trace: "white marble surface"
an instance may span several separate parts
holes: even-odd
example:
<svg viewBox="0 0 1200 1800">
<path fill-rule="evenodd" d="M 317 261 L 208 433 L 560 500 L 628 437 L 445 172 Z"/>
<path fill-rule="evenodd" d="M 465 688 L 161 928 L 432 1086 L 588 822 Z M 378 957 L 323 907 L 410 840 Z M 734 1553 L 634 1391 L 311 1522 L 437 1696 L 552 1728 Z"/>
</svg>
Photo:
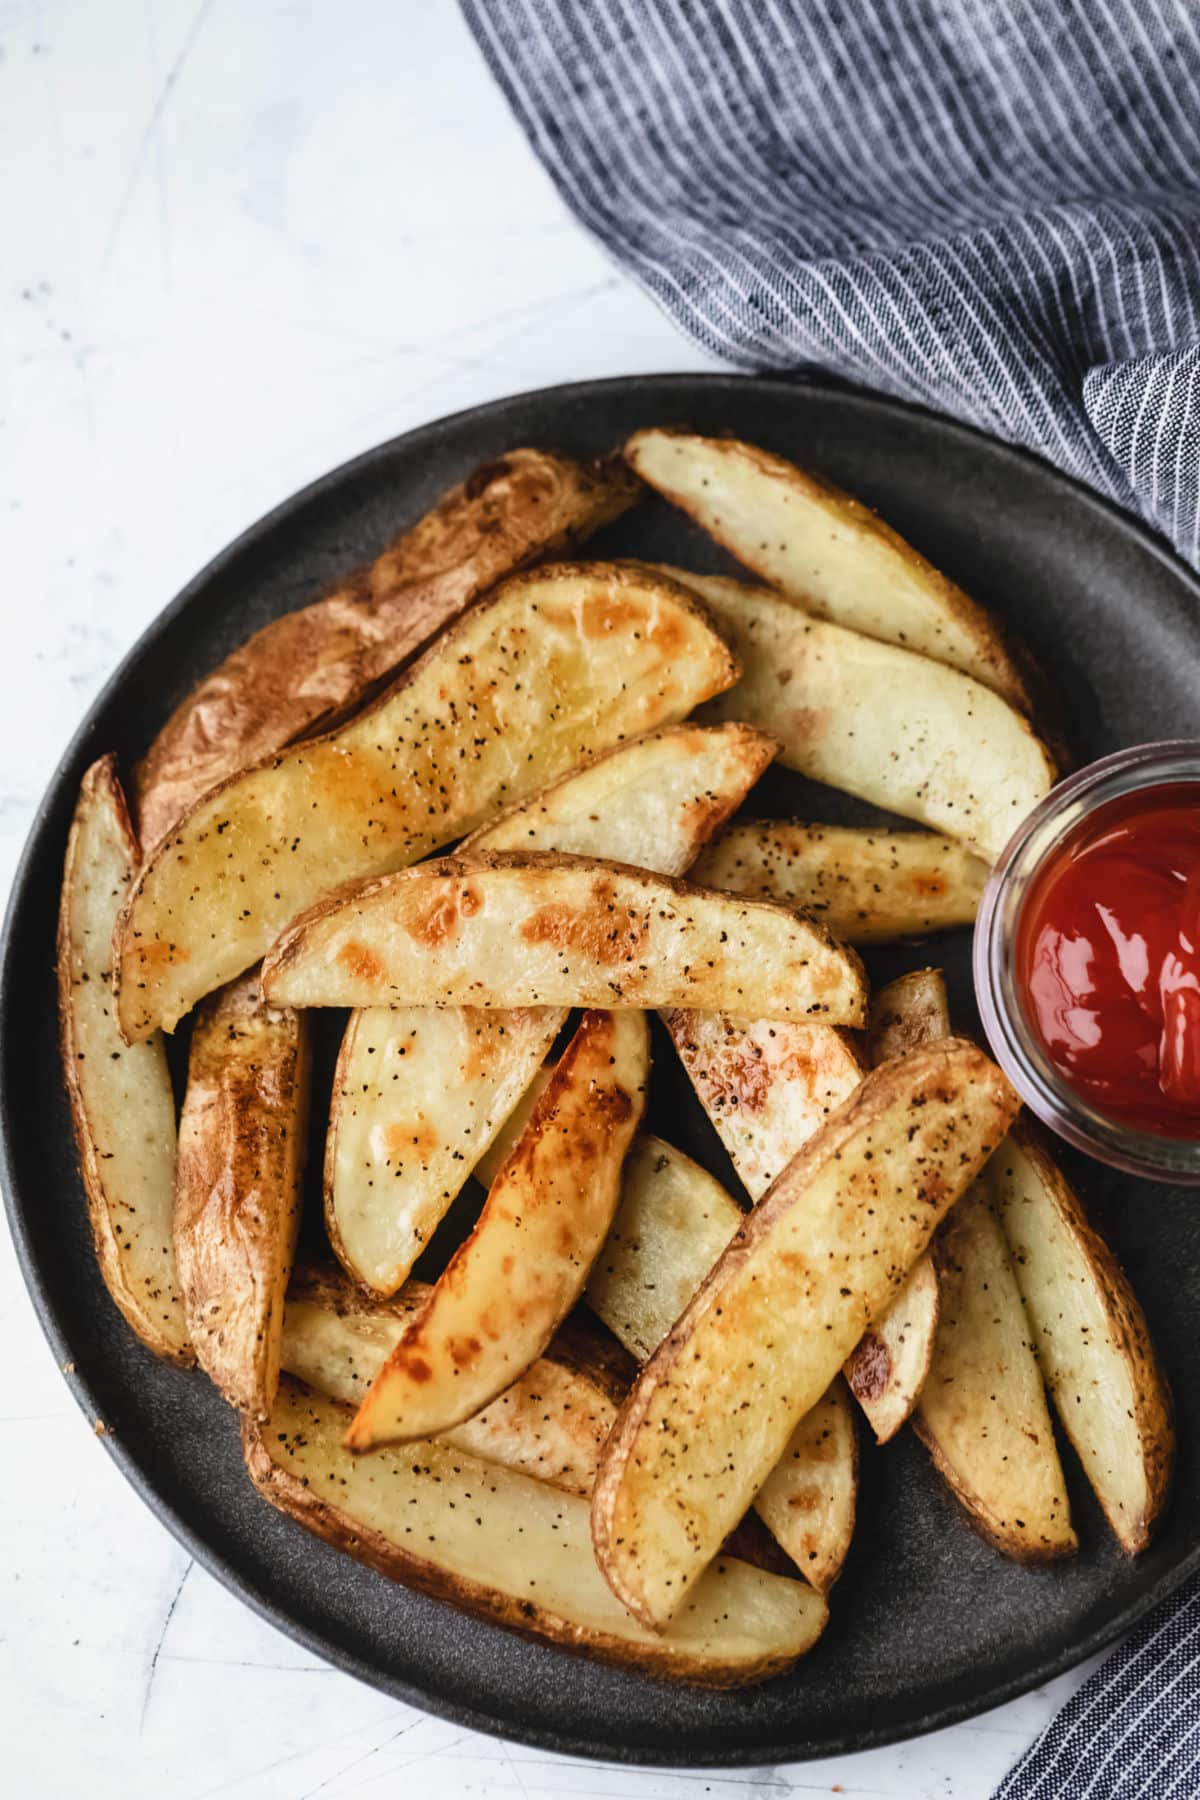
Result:
<svg viewBox="0 0 1200 1800">
<path fill-rule="evenodd" d="M 705 365 L 565 215 L 494 90 L 450 0 L 102 0 L 0 0 L 0 565 L 8 579 L 0 614 L 0 879 L 7 884 L 37 798 L 75 721 L 139 630 L 219 546 L 300 484 L 376 441 L 478 400 L 576 377 Z M 975 1722 L 909 1745 L 818 1765 L 681 1776 L 576 1763 L 493 1741 L 411 1711 L 321 1664 L 250 1614 L 186 1557 L 128 1488 L 67 1396 L 3 1239 L 0 1243 L 0 1727 L 8 1794 L 43 1796 L 339 1800 L 394 1791 L 399 1778 L 421 1795 L 676 1797 L 824 1792 L 900 1797 L 984 1795 L 1073 1688 L 1077 1675 Z"/>
</svg>

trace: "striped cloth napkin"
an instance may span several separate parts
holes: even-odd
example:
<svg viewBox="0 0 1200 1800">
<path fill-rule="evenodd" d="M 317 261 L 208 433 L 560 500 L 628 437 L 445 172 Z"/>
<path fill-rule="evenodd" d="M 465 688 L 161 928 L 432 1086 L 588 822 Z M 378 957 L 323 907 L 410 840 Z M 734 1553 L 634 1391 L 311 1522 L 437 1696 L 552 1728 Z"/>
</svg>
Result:
<svg viewBox="0 0 1200 1800">
<path fill-rule="evenodd" d="M 1040 454 L 1146 520 L 1200 567 L 1200 7 L 1187 0 L 637 0 L 461 0 L 469 25 L 514 111 L 569 207 L 696 341 L 724 359 L 757 370 L 816 366 L 950 414 Z M 1200 1593 L 1195 1582 L 1153 1616 L 1089 1681 L 1002 1785 L 997 1800 L 1191 1800 L 1200 1794 Z"/>
<path fill-rule="evenodd" d="M 462 0 L 468 23 L 520 122 L 570 208 L 697 342 L 723 358 L 754 369 L 817 366 L 963 419 L 1042 455 L 1157 527 L 1192 564 L 1200 563 L 1200 16 L 1195 0 L 639 0 Z"/>
</svg>

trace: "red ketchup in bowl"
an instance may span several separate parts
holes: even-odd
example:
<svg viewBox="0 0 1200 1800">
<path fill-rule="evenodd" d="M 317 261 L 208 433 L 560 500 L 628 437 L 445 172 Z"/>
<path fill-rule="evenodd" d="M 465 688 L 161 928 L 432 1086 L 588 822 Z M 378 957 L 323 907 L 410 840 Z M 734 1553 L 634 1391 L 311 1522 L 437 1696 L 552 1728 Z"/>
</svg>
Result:
<svg viewBox="0 0 1200 1800">
<path fill-rule="evenodd" d="M 1200 784 L 1177 784 L 1143 789 L 1103 805 L 1081 822 L 1037 873 L 1020 910 L 1016 933 L 1016 969 L 1029 1023 L 1061 1077 L 1098 1111 L 1139 1131 L 1200 1139 Z"/>
</svg>

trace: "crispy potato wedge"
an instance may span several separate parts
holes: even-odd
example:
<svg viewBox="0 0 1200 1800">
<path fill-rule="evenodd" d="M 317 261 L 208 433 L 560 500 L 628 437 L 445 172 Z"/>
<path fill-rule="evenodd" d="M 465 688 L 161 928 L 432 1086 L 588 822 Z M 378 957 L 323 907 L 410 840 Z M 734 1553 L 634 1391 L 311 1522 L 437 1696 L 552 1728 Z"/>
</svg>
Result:
<svg viewBox="0 0 1200 1800">
<path fill-rule="evenodd" d="M 686 724 L 665 729 L 611 750 L 531 798 L 518 802 L 459 846 L 460 855 L 497 851 L 551 851 L 605 857 L 667 875 L 683 875 L 715 831 L 727 820 L 771 762 L 777 749 L 773 738 L 748 726 L 732 723 L 717 727 Z"/>
<path fill-rule="evenodd" d="M 340 729 L 246 768 L 196 803 L 151 856 L 131 892 L 118 932 L 117 986 L 121 1029 L 136 1042 L 160 1024 L 170 1028 L 206 993 L 232 979 L 258 959 L 289 920 L 340 883 L 405 866 L 480 825 L 495 809 L 561 775 L 584 754 L 679 718 L 735 678 L 737 664 L 689 592 L 647 572 L 596 564 L 545 569 L 512 578 L 441 637 L 374 707 Z"/>
<path fill-rule="evenodd" d="M 342 1447 L 347 1410 L 285 1378 L 269 1424 L 243 1426 L 243 1446 L 250 1478 L 261 1495 L 292 1519 L 382 1574 L 487 1621 L 647 1676 L 721 1689 L 762 1681 L 785 1670 L 814 1644 L 828 1617 L 824 1601 L 808 1586 L 722 1556 L 698 1584 L 669 1630 L 660 1636 L 631 1619 L 606 1586 L 590 1550 L 587 1500 L 436 1441 L 356 1459 Z"/>
<path fill-rule="evenodd" d="M 1025 712 L 1032 709 L 1027 684 L 996 620 L 939 571 L 864 504 L 818 476 L 768 452 L 735 439 L 705 437 L 682 431 L 653 429 L 637 432 L 626 445 L 626 457 L 639 476 L 687 513 L 758 576 L 817 617 L 926 656 L 975 678 Z"/>
<path fill-rule="evenodd" d="M 534 1109 L 529 1125 L 494 1182 L 475 1228 L 441 1275 L 424 1310 L 411 1322 L 360 1407 L 347 1436 L 348 1447 L 359 1451 L 442 1432 L 470 1417 L 500 1394 L 538 1358 L 580 1294 L 617 1208 L 622 1163 L 644 1109 L 649 1073 L 649 1033 L 644 1014 L 625 1012 L 586 1014 Z"/>
<path fill-rule="evenodd" d="M 985 863 L 953 839 L 932 833 L 759 820 L 731 824 L 700 856 L 691 874 L 698 883 L 800 907 L 821 919 L 841 940 L 854 944 L 885 942 L 973 923 L 988 871 Z"/>
<path fill-rule="evenodd" d="M 401 1008 L 368 1008 L 351 1014 L 342 1043 L 334 1079 L 325 1163 L 325 1220 L 330 1242 L 346 1271 L 378 1295 L 397 1291 L 488 1144 L 521 1099 L 566 1020 L 567 1009 Z"/>
<path fill-rule="evenodd" d="M 743 900 L 613 862 L 547 853 L 493 853 L 473 859 L 444 859 L 361 884 L 313 907 L 282 934 L 263 965 L 263 991 L 279 1003 L 306 1006 L 414 1005 L 660 1007 L 720 1007 L 764 1018 L 813 1018 L 854 1025 L 865 1015 L 865 982 L 859 960 L 812 922 L 772 903 Z"/>
<path fill-rule="evenodd" d="M 715 1178 L 685 1155 L 651 1133 L 637 1137 L 625 1165 L 619 1209 L 589 1278 L 585 1298 L 595 1312 L 640 1364 L 651 1356 L 744 1222 L 741 1209 Z M 841 1571 L 854 1531 L 857 1490 L 857 1439 L 844 1385 L 838 1380 L 798 1426 L 753 1501 L 754 1509 L 788 1557 L 820 1591 L 827 1592 Z"/>
<path fill-rule="evenodd" d="M 326 1159 L 326 1219 L 331 1241 L 346 1269 L 378 1293 L 394 1292 L 552 1045 L 566 1018 L 566 1009 L 370 1009 L 351 1016 L 334 1081 Z M 479 849 L 512 847 L 586 849 L 671 875 L 683 874 L 708 834 L 731 813 L 775 754 L 772 742 L 745 726 L 675 727 L 623 745 L 513 809 L 470 840 Z"/>
<path fill-rule="evenodd" d="M 940 1220 L 998 1143 L 1016 1113 L 1017 1099 L 999 1070 L 972 1043 L 951 1039 L 875 1070 L 791 1163 L 748 1219 L 633 1386 L 603 1455 L 591 1508 L 597 1559 L 615 1593 L 643 1621 L 660 1627 L 669 1620 L 784 1450 L 796 1425 L 819 1400 L 862 1335 L 887 1310 Z"/>
<path fill-rule="evenodd" d="M 861 1083 L 865 1071 L 861 1048 L 852 1034 L 835 1027 L 733 1017 L 723 1012 L 670 1010 L 661 1015 L 685 1070 L 752 1201 L 760 1198 L 807 1140 Z"/>
<path fill-rule="evenodd" d="M 908 651 L 807 616 L 769 591 L 723 578 L 685 577 L 732 636 L 744 674 L 734 690 L 704 710 L 708 718 L 741 718 L 771 733 L 781 743 L 780 759 L 787 767 L 954 837 L 987 860 L 994 861 L 1018 824 L 1046 793 L 1056 775 L 1053 760 L 1024 717 L 999 696 L 966 675 Z"/>
<path fill-rule="evenodd" d="M 565 457 L 531 449 L 518 449 L 477 471 L 389 545 L 374 563 L 345 577 L 327 597 L 269 623 L 233 652 L 185 698 L 158 734 L 134 774 L 134 797 L 143 841 L 156 844 L 197 798 L 243 767 L 333 722 L 366 699 L 372 687 L 496 582 L 544 554 L 562 555 L 634 502 L 637 489 L 615 462 L 588 468 Z"/>
<path fill-rule="evenodd" d="M 191 1038 L 187 1085 L 180 1121 L 175 1190 L 174 1244 L 190 1332 L 198 1360 L 231 1405 L 260 1419 L 268 1417 L 278 1383 L 284 1304 L 299 1227 L 311 1075 L 310 1022 L 303 1015 L 262 1002 L 253 972 L 209 1000 L 198 1013 Z"/>
<path fill-rule="evenodd" d="M 950 1035 L 951 1029 L 949 1006 L 943 972 L 937 968 L 925 968 L 906 973 L 876 991 L 870 1003 L 867 1040 L 869 1061 L 874 1066 Z"/>
<path fill-rule="evenodd" d="M 919 1258 L 894 1301 L 876 1325 L 864 1334 L 843 1368 L 849 1388 L 867 1418 L 880 1445 L 891 1440 L 913 1413 L 932 1365 L 940 1305 L 939 1281 L 930 1251 Z"/>
<path fill-rule="evenodd" d="M 489 1189 L 498 1173 L 527 1127 L 537 1102 L 554 1072 L 554 1064 L 543 1064 L 483 1155 L 478 1160 L 474 1173 L 483 1186 Z"/>
<path fill-rule="evenodd" d="M 92 1236 L 101 1274 L 111 1297 L 137 1337 L 157 1354 L 183 1366 L 194 1362 L 172 1239 L 176 1129 L 173 1091 L 162 1038 L 157 1034 L 139 1046 L 127 1047 L 118 1031 L 111 989 L 113 925 L 140 859 L 112 755 L 94 762 L 84 776 L 68 840 L 58 923 L 57 967 L 62 1058 Z"/>
<path fill-rule="evenodd" d="M 940 1289 L 940 1312 L 933 1359 L 912 1422 L 947 1482 L 982 1535 L 1004 1554 L 1022 1562 L 1041 1562 L 1072 1554 L 1078 1546 L 1042 1381 L 1005 1238 L 992 1207 L 989 1176 L 983 1176 L 961 1200 L 935 1240 L 934 1253 Z"/>
<path fill-rule="evenodd" d="M 897 1298 L 877 1326 L 865 1333 L 843 1369 L 851 1390 L 881 1443 L 890 1441 L 912 1414 L 932 1363 L 939 1312 L 939 1285 L 932 1253 L 927 1251 L 915 1264 Z M 939 969 L 922 969 L 897 978 L 873 994 L 868 1024 L 868 1061 L 873 1067 L 950 1035 L 950 1014 L 944 979 Z"/>
<path fill-rule="evenodd" d="M 584 1357 L 568 1338 L 554 1340 L 524 1374 L 487 1407 L 447 1432 L 442 1441 L 480 1457 L 519 1470 L 574 1493 L 590 1494 L 601 1448 L 611 1428 L 625 1387 L 598 1358 Z M 397 1296 L 385 1301 L 365 1296 L 346 1279 L 307 1273 L 288 1293 L 281 1352 L 283 1368 L 312 1389 L 357 1407 L 414 1318 L 429 1303 L 430 1286 L 411 1280 Z"/>
<path fill-rule="evenodd" d="M 1139 1304 L 1117 1260 L 1089 1224 L 1078 1199 L 1048 1151 L 1041 1134 L 1023 1116 L 988 1168 L 1041 1367 L 1060 1419 L 1117 1538 L 1125 1550 L 1135 1554 L 1147 1546 L 1168 1499 L 1175 1448 L 1172 1399 Z"/>
</svg>

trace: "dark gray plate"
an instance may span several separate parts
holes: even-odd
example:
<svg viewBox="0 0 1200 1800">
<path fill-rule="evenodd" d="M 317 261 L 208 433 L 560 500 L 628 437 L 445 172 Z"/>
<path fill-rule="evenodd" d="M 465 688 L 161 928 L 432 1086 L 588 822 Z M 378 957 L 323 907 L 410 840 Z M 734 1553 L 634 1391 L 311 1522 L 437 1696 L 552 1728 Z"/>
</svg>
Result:
<svg viewBox="0 0 1200 1800">
<path fill-rule="evenodd" d="M 108 1422 L 107 1448 L 154 1511 L 207 1568 L 295 1639 L 384 1690 L 477 1728 L 567 1752 L 631 1762 L 706 1765 L 776 1762 L 855 1750 L 951 1723 L 1045 1681 L 1126 1629 L 1200 1562 L 1200 1359 L 1193 1317 L 1200 1286 L 1200 1214 L 1195 1195 L 1143 1185 L 1092 1165 L 1072 1164 L 1144 1303 L 1180 1402 L 1180 1459 L 1174 1506 L 1154 1547 L 1134 1564 L 1116 1551 L 1072 1459 L 1066 1460 L 1083 1548 L 1069 1564 L 1034 1572 L 1007 1563 L 975 1537 L 910 1435 L 878 1453 L 864 1446 L 859 1528 L 824 1641 L 791 1676 L 737 1695 L 705 1695 L 624 1676 L 514 1638 L 391 1585 L 306 1535 L 255 1498 L 243 1475 L 234 1419 L 203 1378 L 162 1368 L 134 1341 L 106 1297 L 92 1261 L 56 1048 L 53 939 L 64 840 L 80 772 L 96 754 L 115 748 L 126 767 L 188 687 L 252 629 L 313 597 L 346 566 L 369 556 L 472 466 L 522 442 L 596 453 L 643 424 L 677 422 L 734 431 L 822 470 L 869 502 L 1029 642 L 1061 693 L 1077 753 L 1086 758 L 1144 739 L 1195 735 L 1200 662 L 1199 583 L 1139 526 L 1034 460 L 950 423 L 873 397 L 822 386 L 715 375 L 605 381 L 523 395 L 436 423 L 363 456 L 287 502 L 220 555 L 161 616 L 127 658 L 78 731 L 43 801 L 13 890 L 0 977 L 0 1150 L 10 1222 L 35 1307 L 81 1406 Z M 718 568 L 723 559 L 663 504 L 648 502 L 595 547 Z M 670 1057 L 660 1045 L 655 1108 L 668 1133 L 729 1174 Z M 867 815 L 834 793 L 773 772 L 752 808 L 851 819 Z M 949 967 L 962 1024 L 972 1024 L 966 932 L 876 960 L 877 976 L 936 957 Z"/>
</svg>

